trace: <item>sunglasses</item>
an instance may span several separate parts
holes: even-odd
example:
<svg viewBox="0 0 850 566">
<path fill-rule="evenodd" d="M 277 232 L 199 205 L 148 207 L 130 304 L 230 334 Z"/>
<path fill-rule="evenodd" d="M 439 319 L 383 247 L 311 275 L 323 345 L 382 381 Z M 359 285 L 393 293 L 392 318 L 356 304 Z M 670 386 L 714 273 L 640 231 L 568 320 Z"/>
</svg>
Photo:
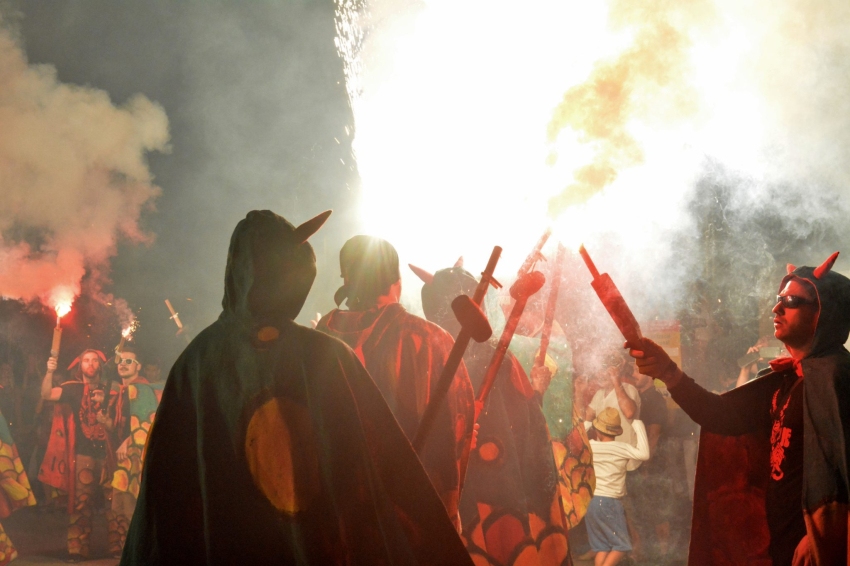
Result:
<svg viewBox="0 0 850 566">
<path fill-rule="evenodd" d="M 783 296 L 781 295 L 777 295 L 776 300 L 777 305 L 781 303 L 785 309 L 796 309 L 809 304 L 814 304 L 817 302 L 813 299 L 809 299 L 800 296 L 790 295 Z"/>
<path fill-rule="evenodd" d="M 121 359 L 119 360 L 119 364 L 131 365 L 138 362 L 137 360 L 129 358 L 124 358 L 126 359 Z"/>
</svg>

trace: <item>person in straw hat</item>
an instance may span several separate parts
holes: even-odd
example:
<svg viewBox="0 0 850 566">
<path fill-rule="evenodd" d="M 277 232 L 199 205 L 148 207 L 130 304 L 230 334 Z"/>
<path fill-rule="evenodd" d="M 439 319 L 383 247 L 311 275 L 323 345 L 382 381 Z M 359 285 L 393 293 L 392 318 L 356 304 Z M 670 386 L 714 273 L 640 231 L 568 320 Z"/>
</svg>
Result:
<svg viewBox="0 0 850 566">
<path fill-rule="evenodd" d="M 615 440 L 623 431 L 620 413 L 616 408 L 609 407 L 602 410 L 592 421 L 593 435 L 590 442 L 596 479 L 596 489 L 585 518 L 591 549 L 596 552 L 595 566 L 612 566 L 618 563 L 632 548 L 628 532 L 624 510 L 621 500 L 625 493 L 626 471 L 636 469 L 640 462 L 648 460 L 650 455 L 646 431 L 642 421 L 635 419 L 632 424 L 637 440 L 637 446 Z"/>
</svg>

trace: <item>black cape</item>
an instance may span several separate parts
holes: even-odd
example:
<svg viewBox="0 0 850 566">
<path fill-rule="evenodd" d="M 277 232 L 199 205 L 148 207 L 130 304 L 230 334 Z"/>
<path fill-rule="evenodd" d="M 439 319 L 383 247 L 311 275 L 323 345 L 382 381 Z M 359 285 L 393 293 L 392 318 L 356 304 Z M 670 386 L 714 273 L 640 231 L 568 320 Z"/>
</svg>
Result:
<svg viewBox="0 0 850 566">
<path fill-rule="evenodd" d="M 720 396 L 705 392 L 689 378 L 670 390 L 672 396 L 702 427 L 696 479 L 689 565 L 771 565 L 768 553 L 769 534 L 765 506 L 765 495 L 770 473 L 770 420 L 767 413 L 771 397 L 791 369 L 764 370 L 756 380 Z M 848 545 L 848 492 L 848 461 L 850 433 L 850 355 L 844 347 L 850 327 L 850 280 L 832 271 L 817 279 L 810 267 L 800 267 L 782 281 L 780 291 L 790 277 L 806 280 L 816 289 L 821 307 L 811 353 L 800 362 L 803 384 L 803 485 L 801 502 L 807 537 L 797 551 L 797 564 L 835 565 L 850 564 Z"/>
<path fill-rule="evenodd" d="M 248 309 L 248 292 L 256 283 L 256 249 L 250 242 L 255 233 L 251 215 L 234 232 L 227 269 L 224 313 L 189 345 L 171 370 L 148 442 L 140 494 L 120 564 L 470 564 L 469 558 L 423 468 L 371 378 L 351 350 L 340 341 L 285 319 L 267 327 L 270 316 L 259 317 Z"/>
</svg>

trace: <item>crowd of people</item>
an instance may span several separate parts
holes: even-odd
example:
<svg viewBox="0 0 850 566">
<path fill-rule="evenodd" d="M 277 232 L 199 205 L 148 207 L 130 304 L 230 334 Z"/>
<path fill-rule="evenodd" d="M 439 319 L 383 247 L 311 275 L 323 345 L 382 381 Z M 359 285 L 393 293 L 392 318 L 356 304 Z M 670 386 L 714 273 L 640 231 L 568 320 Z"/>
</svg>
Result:
<svg viewBox="0 0 850 566">
<path fill-rule="evenodd" d="M 459 263 L 431 274 L 420 269 L 423 319 L 402 307 L 398 252 L 387 240 L 355 235 L 340 249 L 341 286 L 334 296 L 337 307 L 308 328 L 295 323 L 316 275 L 316 259 L 308 240 L 326 222 L 329 211 L 297 227 L 270 211 L 253 211 L 235 228 L 228 253 L 222 315 L 191 342 L 164 381 L 159 365 L 146 363 L 130 342 L 110 353 L 85 349 L 62 374 L 51 356 L 38 386 L 35 361 L 18 388 L 9 366 L 0 364 L 0 473 L 0 518 L 36 502 L 68 510 L 67 560 L 82 561 L 102 552 L 91 544 L 92 518 L 102 509 L 108 525 L 107 553 L 125 564 L 569 564 L 590 560 L 597 566 L 676 563 L 690 547 L 691 564 L 842 564 L 847 562 L 846 380 L 850 357 L 843 346 L 850 332 L 850 280 L 830 270 L 835 257 L 817 268 L 789 268 L 774 309 L 775 336 L 783 350 L 763 339 L 742 359 L 739 379 L 722 394 L 705 390 L 684 374 L 664 349 L 648 338 L 605 353 L 599 366 L 563 363 L 563 352 L 538 356 L 540 341 L 531 330 L 511 343 L 488 398 L 476 401 L 496 348 L 495 341 L 474 342 L 458 353 L 453 338 L 464 328 L 453 310 L 455 296 L 473 295 L 480 281 Z M 429 434 L 413 448 L 422 418 L 433 401 L 439 403 Z M 14 546 L 0 528 L 0 565 L 15 558 Z M 436 393 L 442 372 L 459 364 L 444 399 Z M 551 397 L 569 375 L 569 410 Z M 694 449 L 696 421 L 702 428 L 699 457 Z"/>
</svg>

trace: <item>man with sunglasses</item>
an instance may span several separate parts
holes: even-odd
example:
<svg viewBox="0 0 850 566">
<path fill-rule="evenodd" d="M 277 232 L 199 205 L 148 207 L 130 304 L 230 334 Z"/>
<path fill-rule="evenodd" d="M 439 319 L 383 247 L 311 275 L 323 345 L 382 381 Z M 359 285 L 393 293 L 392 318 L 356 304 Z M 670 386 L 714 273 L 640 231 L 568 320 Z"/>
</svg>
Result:
<svg viewBox="0 0 850 566">
<path fill-rule="evenodd" d="M 641 373 L 664 380 L 674 400 L 702 427 L 695 493 L 690 563 L 721 564 L 848 564 L 848 444 L 850 429 L 850 353 L 843 347 L 850 333 L 850 279 L 831 271 L 837 252 L 818 268 L 789 266 L 773 308 L 775 337 L 784 343 L 790 357 L 776 359 L 753 381 L 723 395 L 709 393 L 684 374 L 658 344 L 646 339 L 629 346 Z"/>
<path fill-rule="evenodd" d="M 129 523 L 135 508 L 139 492 L 145 443 L 157 409 L 158 399 L 155 389 L 139 372 L 142 365 L 134 348 L 126 344 L 117 357 L 117 373 L 121 379 L 121 383 L 113 383 L 112 390 L 116 394 L 115 425 L 120 443 L 116 451 L 116 468 L 111 484 L 113 489 L 112 506 L 114 524 L 109 531 L 109 550 L 113 557 L 119 558 L 126 539 Z"/>
</svg>

